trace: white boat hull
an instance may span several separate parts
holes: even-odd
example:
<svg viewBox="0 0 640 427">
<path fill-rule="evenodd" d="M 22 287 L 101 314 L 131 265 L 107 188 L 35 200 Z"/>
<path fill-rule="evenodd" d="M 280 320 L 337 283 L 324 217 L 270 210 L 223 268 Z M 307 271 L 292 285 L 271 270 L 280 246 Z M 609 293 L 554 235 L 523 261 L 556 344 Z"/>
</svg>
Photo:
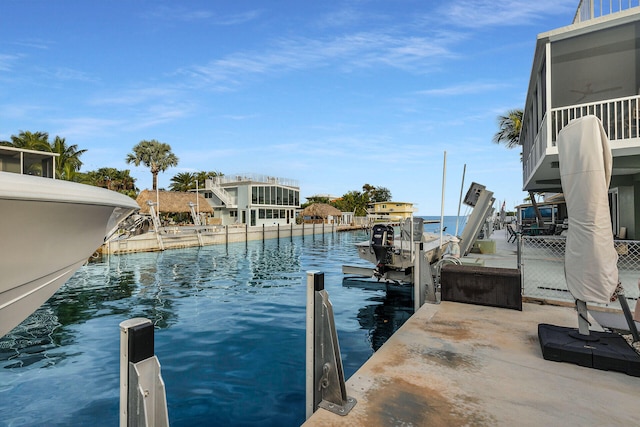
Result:
<svg viewBox="0 0 640 427">
<path fill-rule="evenodd" d="M 0 336 L 4 335 L 20 323 L 48 299 L 103 244 L 105 236 L 119 221 L 138 208 L 136 202 L 127 196 L 99 188 L 57 180 L 0 172 L 0 246 L 2 253 L 0 260 Z"/>
</svg>

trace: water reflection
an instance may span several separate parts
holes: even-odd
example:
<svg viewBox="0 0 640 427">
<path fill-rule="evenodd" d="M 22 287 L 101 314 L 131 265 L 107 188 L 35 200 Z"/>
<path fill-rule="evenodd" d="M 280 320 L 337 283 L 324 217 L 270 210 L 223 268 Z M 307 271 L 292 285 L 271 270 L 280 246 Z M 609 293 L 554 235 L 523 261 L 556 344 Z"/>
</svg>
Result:
<svg viewBox="0 0 640 427">
<path fill-rule="evenodd" d="M 363 233 L 340 233 L 331 235 L 214 246 L 171 251 L 106 257 L 86 265 L 34 314 L 0 341 L 0 386 L 0 391 L 11 398 L 0 398 L 0 425 L 64 425 L 64 419 L 93 419 L 96 425 L 116 425 L 118 416 L 119 322 L 132 317 L 147 317 L 156 325 L 156 353 L 160 359 L 166 384 L 171 425 L 207 425 L 213 418 L 223 424 L 300 425 L 304 420 L 304 373 L 306 270 L 319 270 L 325 272 L 325 285 L 333 303 L 346 376 L 351 376 L 411 313 L 411 293 L 397 293 L 344 286 L 341 265 L 359 262 L 354 243 L 367 238 Z M 45 392 L 53 383 L 68 390 L 64 396 Z M 25 408 L 16 415 L 15 407 Z"/>
<path fill-rule="evenodd" d="M 413 313 L 413 302 L 412 287 L 407 285 L 398 285 L 362 279 L 344 278 L 343 287 L 356 287 L 373 291 L 384 291 L 377 292 L 367 300 L 368 304 L 358 310 L 357 318 L 361 328 L 369 332 L 369 338 L 373 351 L 377 351 L 387 340 Z"/>
</svg>

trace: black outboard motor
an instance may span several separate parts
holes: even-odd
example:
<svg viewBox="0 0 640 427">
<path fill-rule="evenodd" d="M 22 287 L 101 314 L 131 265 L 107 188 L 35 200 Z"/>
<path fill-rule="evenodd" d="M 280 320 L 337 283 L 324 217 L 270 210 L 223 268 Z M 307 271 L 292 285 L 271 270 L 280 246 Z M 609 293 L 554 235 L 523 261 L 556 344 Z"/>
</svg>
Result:
<svg viewBox="0 0 640 427">
<path fill-rule="evenodd" d="M 385 265 L 392 262 L 393 249 L 394 235 L 394 231 L 393 227 L 389 225 L 378 224 L 373 226 L 371 241 L 371 247 L 376 257 L 377 264 L 375 270 L 375 276 L 380 277 L 385 273 Z"/>
</svg>

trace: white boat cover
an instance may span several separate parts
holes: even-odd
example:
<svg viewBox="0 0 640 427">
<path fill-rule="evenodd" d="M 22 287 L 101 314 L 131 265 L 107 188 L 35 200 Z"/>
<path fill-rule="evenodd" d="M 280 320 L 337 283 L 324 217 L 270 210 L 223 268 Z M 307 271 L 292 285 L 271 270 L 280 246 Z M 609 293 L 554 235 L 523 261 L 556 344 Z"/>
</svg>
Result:
<svg viewBox="0 0 640 427">
<path fill-rule="evenodd" d="M 561 182 L 568 210 L 569 221 L 565 257 L 565 275 L 568 289 L 574 298 L 586 302 L 609 303 L 618 283 L 617 253 L 614 247 L 608 200 L 608 190 L 611 176 L 612 158 L 608 138 L 599 119 L 594 116 L 585 116 L 571 122 L 560 131 L 557 141 Z"/>
</svg>

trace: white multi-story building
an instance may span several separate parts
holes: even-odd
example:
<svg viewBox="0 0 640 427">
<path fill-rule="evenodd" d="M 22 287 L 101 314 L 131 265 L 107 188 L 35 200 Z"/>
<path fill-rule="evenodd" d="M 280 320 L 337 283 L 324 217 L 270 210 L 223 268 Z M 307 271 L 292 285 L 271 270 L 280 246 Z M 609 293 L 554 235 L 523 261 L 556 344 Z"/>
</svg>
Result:
<svg viewBox="0 0 640 427">
<path fill-rule="evenodd" d="M 253 174 L 234 174 L 214 177 L 205 181 L 205 188 L 199 190 L 214 210 L 214 218 L 220 218 L 222 225 L 235 224 L 247 224 L 251 226 L 274 225 L 278 224 L 283 225 L 295 223 L 295 213 L 300 207 L 300 196 L 299 185 L 296 180 Z"/>
<path fill-rule="evenodd" d="M 570 120 L 586 115 L 595 115 L 599 117 L 609 138 L 613 157 L 613 167 L 609 196 L 613 233 L 619 235 L 622 228 L 626 229 L 626 238 L 640 239 L 640 168 L 640 8 L 637 0 L 584 0 L 580 2 L 573 24 L 538 35 L 524 112 L 520 141 L 523 148 L 523 190 L 537 192 L 562 192 L 561 188 L 556 140 L 559 132 Z"/>
</svg>

